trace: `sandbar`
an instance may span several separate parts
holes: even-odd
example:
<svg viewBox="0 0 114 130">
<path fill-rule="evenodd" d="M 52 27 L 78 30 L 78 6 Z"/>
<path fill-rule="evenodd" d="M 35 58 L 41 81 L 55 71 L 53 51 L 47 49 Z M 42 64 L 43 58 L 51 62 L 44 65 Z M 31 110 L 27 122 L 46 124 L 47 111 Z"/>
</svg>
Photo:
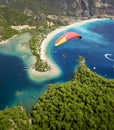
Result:
<svg viewBox="0 0 114 130">
<path fill-rule="evenodd" d="M 16 35 L 12 36 L 13 37 L 6 39 L 8 40 L 2 40 L 0 43 L 1 44 L 5 44 L 9 42 L 11 40 L 17 36 L 18 35 Z"/>
<path fill-rule="evenodd" d="M 47 36 L 43 41 L 41 45 L 41 49 L 40 56 L 42 60 L 48 63 L 49 66 L 50 64 L 51 69 L 49 71 L 45 72 L 40 72 L 36 71 L 33 67 L 30 67 L 28 71 L 29 73 L 30 78 L 37 81 L 42 81 L 47 80 L 47 79 L 56 77 L 60 75 L 61 73 L 61 71 L 57 65 L 50 59 L 49 60 L 49 56 L 48 58 L 46 54 L 46 49 L 48 45 L 52 38 L 62 31 L 66 30 L 75 26 L 77 26 L 88 23 L 89 22 L 91 22 L 99 20 L 103 20 L 104 19 L 93 18 L 95 19 L 90 19 L 82 21 L 79 21 L 75 23 L 65 26 L 63 26 L 59 28 L 58 28 L 47 35 Z"/>
<path fill-rule="evenodd" d="M 103 20 L 104 19 L 95 18 L 94 19 L 90 19 L 82 21 L 77 21 L 74 23 L 66 26 L 62 26 L 62 27 L 56 29 L 47 35 L 47 36 L 43 41 L 40 47 L 41 48 L 40 51 L 40 55 L 41 59 L 45 62 L 47 62 L 51 69 L 49 71 L 45 72 L 40 72 L 34 69 L 36 68 L 33 67 L 36 61 L 36 59 L 34 56 L 32 59 L 32 63 L 33 63 L 27 70 L 27 72 L 30 78 L 31 79 L 35 81 L 39 81 L 37 82 L 42 81 L 40 82 L 48 80 L 52 78 L 54 78 L 60 75 L 62 72 L 58 66 L 57 65 L 52 59 L 48 59 L 50 58 L 46 55 L 46 50 L 48 45 L 54 36 L 55 36 L 62 31 L 66 30 L 75 26 L 75 27 L 81 25 L 86 24 L 86 23 L 95 21 L 99 20 Z M 11 26 L 14 28 L 19 30 L 24 28 L 28 28 L 28 26 L 21 26 L 23 27 L 18 26 L 14 27 L 16 26 Z M 2 44 L 6 43 L 10 40 L 14 38 L 14 37 L 18 35 L 14 35 L 13 37 L 7 40 L 0 42 L 0 44 Z M 34 28 L 33 26 L 32 28 Z"/>
</svg>

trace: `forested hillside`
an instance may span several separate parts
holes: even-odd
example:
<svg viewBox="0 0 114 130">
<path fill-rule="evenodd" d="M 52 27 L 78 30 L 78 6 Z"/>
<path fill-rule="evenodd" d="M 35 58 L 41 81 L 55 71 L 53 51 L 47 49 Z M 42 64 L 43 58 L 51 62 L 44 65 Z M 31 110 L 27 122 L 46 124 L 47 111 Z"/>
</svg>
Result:
<svg viewBox="0 0 114 130">
<path fill-rule="evenodd" d="M 0 41 L 9 38 L 18 33 L 18 31 L 14 29 L 11 28 L 11 25 L 23 25 L 27 23 L 29 21 L 27 21 L 29 18 L 30 17 L 18 11 L 7 7 L 1 6 L 0 7 Z"/>
<path fill-rule="evenodd" d="M 29 16 L 26 15 L 21 12 L 20 12 L 17 10 L 12 9 L 4 6 L 0 6 L 0 15 L 1 23 L 3 23 L 3 22 L 9 25 L 21 25 L 26 24 L 28 19 L 29 19 Z"/>
<path fill-rule="evenodd" d="M 23 108 L 24 107 L 14 107 L 12 108 L 8 108 L 3 111 L 0 111 L 0 130 L 30 130 L 31 126 L 30 128 L 30 121 L 27 115 L 27 114 Z"/>
<path fill-rule="evenodd" d="M 74 77 L 71 81 L 66 83 L 60 84 L 50 84 L 47 91 L 42 95 L 40 99 L 33 107 L 31 114 L 27 115 L 24 109 L 21 107 L 8 108 L 3 111 L 0 111 L 0 129 L 5 130 L 39 130 L 113 130 L 114 128 L 114 80 L 112 80 L 106 79 L 98 75 L 90 70 L 85 64 L 81 64 L 76 70 Z"/>
<path fill-rule="evenodd" d="M 109 80 L 97 75 L 97 74 L 91 71 L 83 64 L 81 64 L 77 69 L 73 79 L 69 82 L 62 84 L 49 85 L 48 91 L 41 97 L 39 102 L 33 107 L 32 115 L 32 119 L 33 129 L 44 130 L 99 130 L 113 130 L 114 128 L 114 80 Z"/>
<path fill-rule="evenodd" d="M 27 13 L 37 12 L 41 12 L 45 14 L 62 15 L 68 16 L 72 16 L 76 18 L 76 19 L 80 18 L 82 19 L 90 17 L 109 17 L 114 16 L 114 0 L 31 0 L 0 0 L 0 4 L 6 5 L 17 9 L 22 10 Z"/>
<path fill-rule="evenodd" d="M 0 112 L 0 130 L 113 130 L 114 128 L 114 80 L 110 80 L 102 77 L 93 72 L 84 64 L 80 64 L 76 71 L 72 80 L 68 82 L 61 84 L 50 84 L 47 91 L 42 95 L 40 99 L 33 107 L 31 113 L 26 113 L 26 111 L 21 107 L 6 108 L 6 109 Z M 63 25 L 63 18 L 60 22 L 59 18 L 55 21 L 51 16 L 51 20 L 45 16 L 48 15 L 54 15 L 54 19 L 56 15 L 71 16 L 76 19 L 84 19 L 94 17 L 114 17 L 114 0 L 31 0 L 0 0 L 0 4 L 9 6 L 9 7 L 1 6 L 0 9 L 0 41 L 4 40 L 13 36 L 14 35 L 20 33 L 16 30 L 11 28 L 11 25 L 22 25 L 27 24 L 36 26 L 36 29 L 31 31 L 32 37 L 29 43 L 31 51 L 36 57 L 37 61 L 35 65 L 36 69 L 40 69 L 42 71 L 48 70 L 49 66 L 46 64 L 44 65 L 40 59 L 40 53 L 39 49 L 42 41 L 50 31 L 54 29 L 59 25 Z M 19 10 L 25 12 L 23 13 L 16 10 L 9 8 L 12 7 Z M 51 27 L 51 22 L 54 23 Z"/>
<path fill-rule="evenodd" d="M 31 33 L 32 37 L 29 42 L 29 46 L 33 55 L 36 57 L 36 62 L 34 66 L 36 70 L 41 71 L 46 71 L 50 69 L 50 66 L 46 65 L 48 64 L 46 63 L 40 59 L 40 46 L 42 42 L 48 33 L 55 29 L 56 27 L 61 25 L 65 25 L 66 23 L 61 20 L 52 20 L 48 18 L 44 15 L 40 13 L 33 14 L 30 16 L 27 15 L 17 10 L 13 9 L 10 8 L 5 6 L 1 6 L 0 9 L 0 41 L 5 40 L 12 37 L 13 36 L 17 34 L 18 34 L 22 33 L 26 31 Z M 33 26 L 33 29 L 31 30 L 28 28 L 20 30 L 11 27 L 13 26 L 17 26 L 17 28 L 21 27 L 22 29 L 22 25 L 26 25 L 27 24 L 29 26 Z"/>
</svg>

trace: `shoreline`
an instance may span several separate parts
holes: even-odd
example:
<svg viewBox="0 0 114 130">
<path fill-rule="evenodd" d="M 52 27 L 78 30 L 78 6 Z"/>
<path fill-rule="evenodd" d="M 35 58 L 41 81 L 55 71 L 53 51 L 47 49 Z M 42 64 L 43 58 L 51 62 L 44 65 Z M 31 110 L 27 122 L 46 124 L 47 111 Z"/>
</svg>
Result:
<svg viewBox="0 0 114 130">
<path fill-rule="evenodd" d="M 53 60 L 49 59 L 50 58 L 46 55 L 46 51 L 47 47 L 49 44 L 52 38 L 62 31 L 66 30 L 75 26 L 77 26 L 85 24 L 91 22 L 107 19 L 107 18 L 102 19 L 96 18 L 91 19 L 78 21 L 76 21 L 76 22 L 66 26 L 61 26 L 61 27 L 56 29 L 48 34 L 46 38 L 45 38 L 41 44 L 40 49 L 41 47 L 40 54 L 40 58 L 49 65 L 51 69 L 48 71 L 44 72 L 40 72 L 36 70 L 34 69 L 36 68 L 33 68 L 34 63 L 35 65 L 36 58 L 34 57 L 32 57 L 32 64 L 28 69 L 27 71 L 29 78 L 37 82 L 41 82 L 43 81 L 51 79 L 49 78 L 54 78 L 60 75 L 63 72 L 60 69 Z M 14 36 L 4 41 L 1 41 L 0 44 L 2 44 L 6 43 L 18 35 L 14 35 Z"/>
<path fill-rule="evenodd" d="M 8 40 L 2 40 L 0 43 L 0 45 L 8 43 L 9 41 L 18 36 L 19 35 L 16 35 L 12 36 L 13 37 L 6 39 Z"/>
<path fill-rule="evenodd" d="M 24 25 L 14 26 L 12 24 L 11 28 L 16 30 L 19 31 L 23 30 L 24 29 L 28 29 L 26 28 L 31 29 L 35 29 L 37 27 L 35 26 Z M 19 36 L 17 34 L 11 37 L 6 40 L 4 40 L 0 41 L 0 44 L 4 44 L 8 42 L 17 36 Z"/>
<path fill-rule="evenodd" d="M 43 41 L 40 47 L 41 49 L 40 53 L 40 57 L 43 61 L 47 62 L 47 63 L 51 68 L 49 71 L 45 72 L 40 72 L 35 70 L 34 68 L 30 67 L 28 73 L 29 73 L 29 77 L 34 80 L 38 81 L 40 80 L 42 81 L 50 79 L 48 78 L 53 78 L 59 76 L 61 73 L 61 71 L 57 65 L 51 60 L 47 57 L 46 53 L 46 49 L 49 43 L 53 37 L 62 31 L 66 30 L 75 26 L 76 26 L 88 23 L 89 22 L 98 21 L 96 20 L 100 21 L 98 20 L 102 20 L 104 19 L 95 18 L 94 19 L 90 19 L 82 21 L 76 21 L 78 22 L 65 26 L 61 26 L 63 27 L 58 28 L 47 35 L 47 36 Z"/>
</svg>

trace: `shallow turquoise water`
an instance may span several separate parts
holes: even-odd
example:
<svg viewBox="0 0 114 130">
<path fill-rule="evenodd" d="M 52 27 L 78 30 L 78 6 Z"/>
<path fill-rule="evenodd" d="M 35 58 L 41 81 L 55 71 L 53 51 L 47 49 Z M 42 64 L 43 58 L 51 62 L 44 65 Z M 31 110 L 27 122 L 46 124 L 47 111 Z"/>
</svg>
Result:
<svg viewBox="0 0 114 130">
<path fill-rule="evenodd" d="M 98 21 L 92 22 L 68 29 L 56 35 L 50 42 L 47 49 L 47 53 L 48 57 L 52 60 L 58 65 L 62 72 L 62 74 L 58 77 L 56 77 L 52 79 L 49 78 L 48 80 L 42 82 L 38 81 L 34 81 L 30 79 L 28 74 L 27 72 L 27 68 L 31 66 L 33 62 L 33 57 L 30 51 L 28 46 L 28 42 L 31 37 L 29 33 L 26 33 L 22 35 L 15 38 L 8 43 L 3 45 L 0 45 L 0 91 L 0 109 L 2 109 L 16 105 L 22 105 L 29 111 L 34 103 L 37 101 L 41 94 L 45 92 L 49 83 L 65 82 L 71 80 L 73 76 L 74 72 L 75 69 L 78 64 L 77 55 L 81 55 L 85 57 L 87 66 L 92 70 L 105 77 L 110 78 L 114 78 L 114 50 L 113 52 L 114 44 L 114 21 L 112 20 L 101 20 L 103 21 Z M 77 39 L 73 39 L 58 47 L 55 47 L 54 44 L 56 40 L 59 36 L 65 32 L 69 32 L 70 31 L 74 31 L 79 33 L 83 36 L 81 40 Z"/>
</svg>

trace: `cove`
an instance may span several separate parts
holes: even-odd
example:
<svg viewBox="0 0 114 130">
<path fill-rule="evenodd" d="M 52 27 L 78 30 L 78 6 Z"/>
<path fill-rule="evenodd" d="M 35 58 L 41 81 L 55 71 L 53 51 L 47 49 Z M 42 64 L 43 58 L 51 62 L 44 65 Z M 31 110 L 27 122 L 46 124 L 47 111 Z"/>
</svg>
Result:
<svg viewBox="0 0 114 130">
<path fill-rule="evenodd" d="M 113 43 L 114 39 L 113 35 L 114 35 L 114 20 L 110 20 L 106 19 L 108 20 L 103 20 L 91 22 L 77 26 L 75 26 L 69 29 L 67 29 L 59 33 L 50 41 L 46 50 L 47 55 L 51 61 L 52 59 L 54 63 L 58 65 L 62 72 L 62 73 L 59 77 L 55 77 L 54 79 L 50 78 L 47 80 L 42 82 L 38 81 L 31 80 L 27 72 L 27 68 L 30 67 L 33 62 L 34 57 L 33 56 L 28 46 L 28 42 L 31 37 L 29 33 L 26 33 L 22 35 L 18 36 L 11 40 L 7 43 L 3 45 L 0 45 L 0 99 L 0 108 L 1 110 L 7 107 L 11 107 L 17 105 L 21 105 L 25 107 L 28 111 L 31 110 L 32 106 L 37 102 L 39 98 L 47 89 L 48 84 L 53 83 L 61 83 L 69 81 L 72 79 L 74 72 L 78 64 L 77 56 L 82 55 L 86 60 L 86 64 L 91 70 L 96 72 L 104 77 L 109 78 L 114 78 L 114 61 L 108 60 L 105 56 L 105 54 L 110 54 L 110 58 L 114 60 L 114 50 L 113 52 L 114 45 Z M 83 36 L 81 40 L 80 41 L 77 39 L 73 39 L 62 45 L 58 47 L 55 47 L 54 44 L 56 40 L 59 36 L 65 32 L 69 32 L 70 31 L 75 31 L 82 35 Z"/>
</svg>

